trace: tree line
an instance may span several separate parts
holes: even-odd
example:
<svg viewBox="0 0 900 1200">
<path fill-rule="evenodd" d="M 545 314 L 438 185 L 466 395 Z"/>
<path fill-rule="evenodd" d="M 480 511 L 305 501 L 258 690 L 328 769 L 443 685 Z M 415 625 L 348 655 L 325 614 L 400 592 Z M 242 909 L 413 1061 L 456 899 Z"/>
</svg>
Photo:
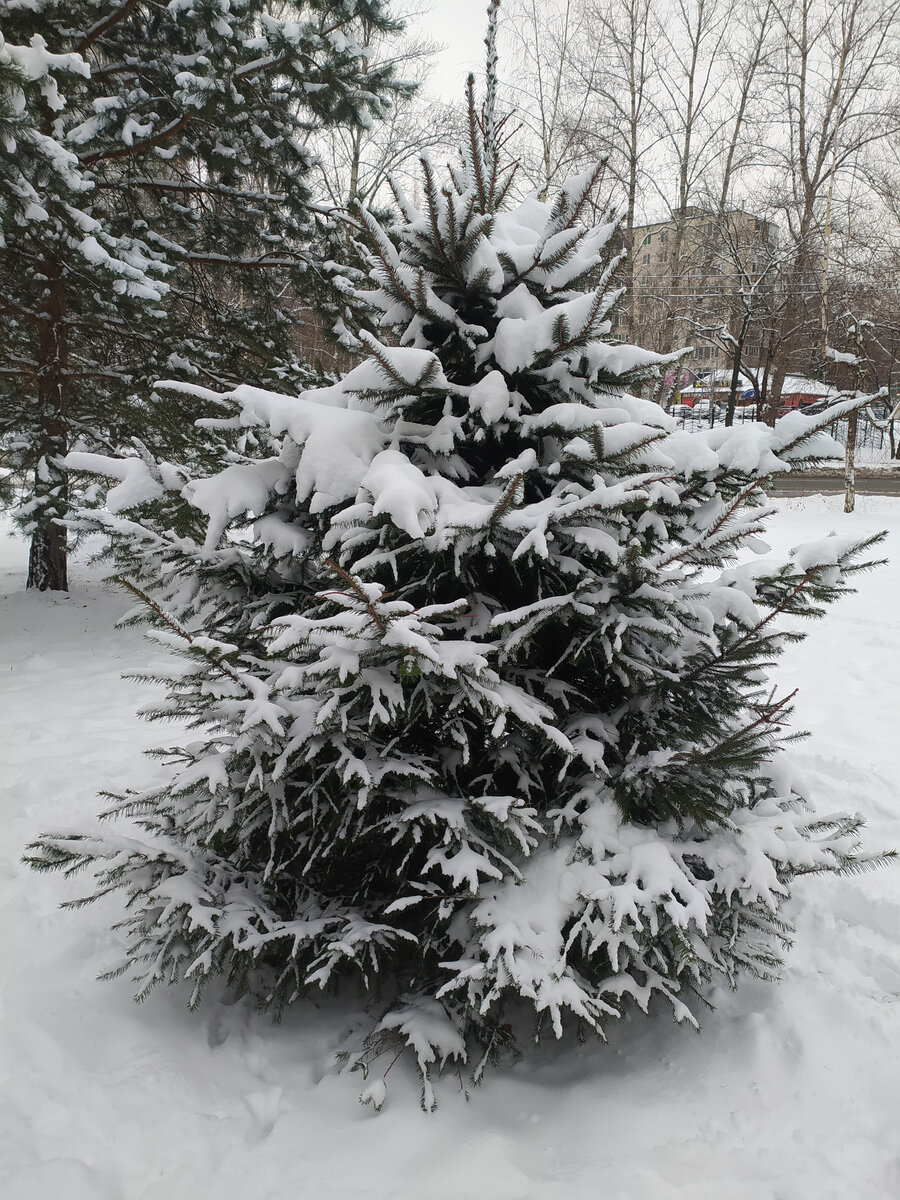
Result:
<svg viewBox="0 0 900 1200">
<path fill-rule="evenodd" d="M 530 185 L 543 194 L 568 174 L 605 155 L 609 181 L 622 206 L 624 243 L 632 250 L 621 275 L 629 296 L 635 294 L 636 230 L 652 221 L 668 224 L 667 258 L 651 289 L 656 303 L 648 321 L 624 300 L 626 335 L 666 353 L 689 333 L 719 342 L 738 367 L 749 334 L 770 414 L 777 408 L 786 374 L 796 372 L 843 382 L 827 349 L 857 351 L 852 313 L 868 323 L 870 384 L 895 385 L 897 340 L 900 329 L 898 171 L 900 160 L 900 6 L 893 0 L 787 0 L 556 0 L 511 0 L 506 7 L 506 37 L 517 68 L 508 71 L 507 96 L 515 104 L 522 126 L 519 151 Z M 778 235 L 770 240 L 739 239 L 729 214 L 737 209 L 773 225 Z M 688 245 L 691 215 L 702 210 L 710 233 L 704 254 Z"/>
</svg>

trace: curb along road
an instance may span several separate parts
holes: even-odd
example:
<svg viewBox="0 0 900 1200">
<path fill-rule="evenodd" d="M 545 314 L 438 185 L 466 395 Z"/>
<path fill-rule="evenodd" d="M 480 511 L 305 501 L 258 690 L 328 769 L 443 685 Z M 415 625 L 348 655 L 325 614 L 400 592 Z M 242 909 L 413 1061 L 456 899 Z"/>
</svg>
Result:
<svg viewBox="0 0 900 1200">
<path fill-rule="evenodd" d="M 809 471 L 795 476 L 781 476 L 773 486 L 772 496 L 802 496 L 824 493 L 828 494 L 843 493 L 845 485 L 842 471 L 828 472 Z M 855 474 L 855 489 L 858 494 L 900 496 L 900 470 L 867 471 L 858 469 Z"/>
</svg>

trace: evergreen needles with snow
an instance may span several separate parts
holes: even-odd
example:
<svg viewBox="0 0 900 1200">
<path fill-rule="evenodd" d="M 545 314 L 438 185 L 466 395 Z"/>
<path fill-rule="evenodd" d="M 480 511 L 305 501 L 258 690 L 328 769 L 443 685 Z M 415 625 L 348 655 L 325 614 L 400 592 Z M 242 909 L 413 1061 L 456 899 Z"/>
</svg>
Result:
<svg viewBox="0 0 900 1200">
<path fill-rule="evenodd" d="M 214 0 L 4 0 L 0 44 L 0 433 L 6 458 L 35 481 L 23 515 L 32 539 L 30 586 L 59 589 L 66 586 L 65 537 L 56 521 L 67 512 L 69 480 L 59 460 L 76 442 L 108 453 L 136 435 L 165 454 L 182 455 L 193 425 L 184 404 L 152 390 L 153 381 L 168 373 L 221 386 L 242 382 L 310 381 L 297 355 L 298 308 L 340 303 L 322 247 L 331 232 L 313 204 L 308 180 L 316 159 L 306 142 L 323 125 L 366 124 L 383 113 L 397 89 L 390 66 L 373 66 L 355 36 L 362 22 L 372 31 L 397 29 L 380 0 Z"/>
<path fill-rule="evenodd" d="M 92 870 L 96 895 L 120 890 L 128 902 L 123 963 L 142 997 L 158 983 L 188 981 L 192 1005 L 215 975 L 277 1013 L 301 997 L 355 978 L 382 1005 L 360 1063 L 409 1045 L 433 1103 L 429 1071 L 448 1060 L 468 1062 L 476 1079 L 531 1013 L 536 1037 L 594 1030 L 656 999 L 693 1025 L 689 999 L 713 981 L 775 974 L 790 931 L 780 911 L 796 875 L 862 866 L 856 815 L 815 816 L 778 755 L 791 698 L 772 695 L 765 674 L 805 618 L 845 591 L 876 539 L 833 538 L 797 549 L 787 562 L 760 557 L 767 479 L 834 451 L 822 417 L 690 432 L 632 391 L 672 359 L 608 341 L 614 222 L 581 225 L 594 174 L 571 181 L 551 206 L 532 198 L 503 208 L 512 172 L 498 167 L 497 128 L 477 114 L 469 81 L 470 146 L 449 187 L 425 161 L 422 208 L 398 193 L 403 219 L 397 244 L 364 212 L 384 341 L 366 335 L 370 357 L 336 384 L 294 397 L 243 386 L 215 399 L 235 406 L 231 425 L 253 439 L 215 474 L 181 483 L 148 459 L 74 461 L 117 478 L 107 512 L 81 518 L 115 533 L 123 581 L 178 658 L 152 716 L 188 724 L 193 737 L 174 752 L 168 785 L 119 798 L 112 815 L 132 819 L 127 831 L 46 835 L 32 851 L 35 867 Z M 177 508 L 192 514 L 194 537 L 168 529 Z M 364 1097 L 380 1105 L 385 1089 L 379 1078 Z"/>
</svg>

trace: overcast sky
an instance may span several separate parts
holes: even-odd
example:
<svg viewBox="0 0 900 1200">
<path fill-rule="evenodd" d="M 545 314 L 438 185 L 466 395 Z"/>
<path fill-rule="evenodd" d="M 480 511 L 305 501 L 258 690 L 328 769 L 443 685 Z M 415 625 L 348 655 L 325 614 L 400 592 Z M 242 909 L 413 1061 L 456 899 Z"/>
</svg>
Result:
<svg viewBox="0 0 900 1200">
<path fill-rule="evenodd" d="M 410 20 L 409 25 L 410 32 L 420 29 L 446 48 L 437 58 L 429 83 L 429 90 L 449 101 L 463 99 L 466 75 L 471 71 L 478 77 L 483 75 L 485 54 L 484 39 L 487 22 L 487 0 L 430 0 L 430 11 Z"/>
</svg>

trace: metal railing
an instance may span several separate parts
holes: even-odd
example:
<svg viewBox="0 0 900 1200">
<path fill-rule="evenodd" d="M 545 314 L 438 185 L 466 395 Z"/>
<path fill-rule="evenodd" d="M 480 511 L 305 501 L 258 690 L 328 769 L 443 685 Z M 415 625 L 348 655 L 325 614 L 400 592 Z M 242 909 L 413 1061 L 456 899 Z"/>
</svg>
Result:
<svg viewBox="0 0 900 1200">
<path fill-rule="evenodd" d="M 880 420 L 863 411 L 857 423 L 855 443 L 855 453 L 864 459 L 889 462 L 893 459 L 900 459 L 900 418 Z M 712 412 L 694 414 L 680 413 L 673 414 L 681 429 L 700 429 L 725 425 L 725 411 L 717 409 Z M 735 410 L 733 424 L 755 423 L 757 419 L 755 405 L 747 405 Z M 844 419 L 833 422 L 828 431 L 842 446 L 846 445 L 848 422 Z"/>
</svg>

